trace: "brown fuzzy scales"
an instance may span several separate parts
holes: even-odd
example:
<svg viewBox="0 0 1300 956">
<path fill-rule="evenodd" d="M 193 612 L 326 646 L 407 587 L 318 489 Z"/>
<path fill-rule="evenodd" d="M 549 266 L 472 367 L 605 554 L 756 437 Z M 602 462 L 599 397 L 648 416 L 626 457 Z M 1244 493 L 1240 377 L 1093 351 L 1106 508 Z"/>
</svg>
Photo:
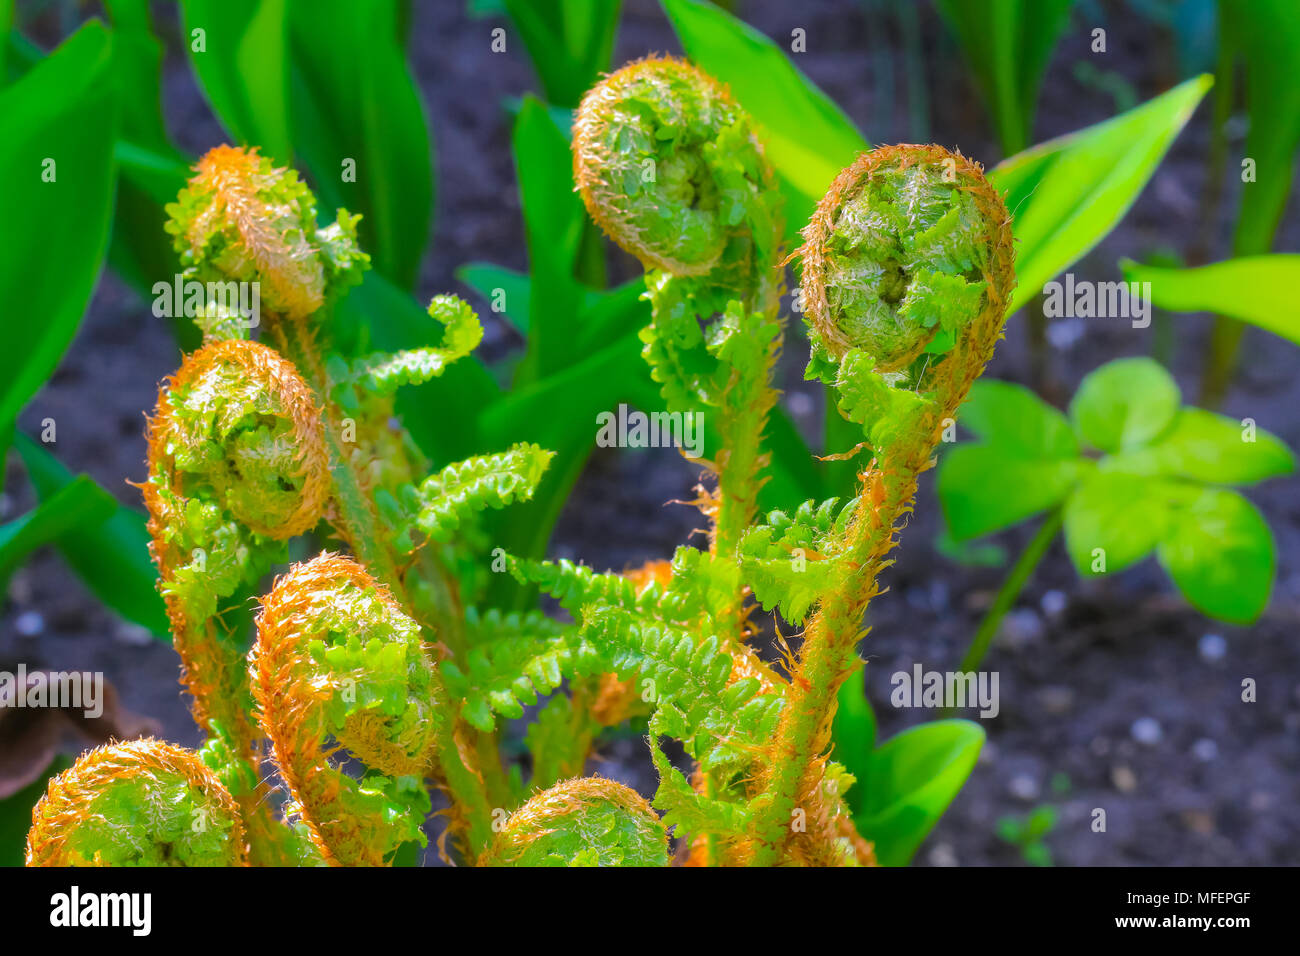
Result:
<svg viewBox="0 0 1300 956">
<path fill-rule="evenodd" d="M 212 771 L 192 752 L 152 738 L 142 738 L 126 742 L 101 746 L 82 755 L 74 766 L 51 779 L 44 794 L 32 811 L 32 827 L 28 833 L 25 857 L 25 866 L 67 866 L 75 862 L 64 851 L 64 844 L 83 822 L 90 807 L 103 792 L 117 782 L 134 780 L 144 775 L 163 774 L 180 777 L 212 804 L 215 811 L 231 821 L 230 843 L 234 851 L 228 865 L 246 865 L 246 841 L 239 808 Z"/>
</svg>

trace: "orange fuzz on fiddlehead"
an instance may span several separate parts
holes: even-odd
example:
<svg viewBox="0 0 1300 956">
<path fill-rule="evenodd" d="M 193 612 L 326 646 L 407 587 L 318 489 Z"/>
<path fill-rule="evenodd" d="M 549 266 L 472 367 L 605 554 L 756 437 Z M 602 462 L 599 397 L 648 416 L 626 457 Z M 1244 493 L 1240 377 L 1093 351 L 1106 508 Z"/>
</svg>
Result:
<svg viewBox="0 0 1300 956">
<path fill-rule="evenodd" d="M 313 527 L 319 521 L 331 488 L 321 420 L 310 391 L 292 366 L 271 349 L 245 340 L 212 343 L 191 354 L 160 392 L 158 408 L 148 427 L 150 476 L 142 487 L 150 519 L 151 551 L 160 571 L 161 586 L 199 723 L 208 730 L 211 717 L 218 717 L 238 741 L 246 719 L 243 703 L 248 696 L 240 648 L 229 641 L 214 622 L 221 602 L 260 578 L 283 550 L 282 542 Z"/>
<path fill-rule="evenodd" d="M 380 865 L 402 842 L 425 842 L 420 827 L 431 805 L 421 780 L 432 767 L 442 715 L 437 708 L 438 685 L 433 661 L 422 643 L 420 628 L 364 569 L 349 558 L 325 553 L 282 576 L 265 600 L 257 621 L 258 637 L 249 662 L 259 722 L 272 744 L 272 756 L 314 843 L 328 862 L 345 865 Z M 359 781 L 330 764 L 329 756 L 341 746 L 369 768 Z"/>
<path fill-rule="evenodd" d="M 213 148 L 197 162 L 195 173 L 175 203 L 166 206 L 170 219 L 166 225 L 189 276 L 204 282 L 227 280 L 258 283 L 260 305 L 275 314 L 301 319 L 317 311 L 332 296 L 358 281 L 369 260 L 356 246 L 356 217 L 340 209 L 336 223 L 318 228 L 315 198 L 293 169 L 277 168 L 255 148 L 247 149 L 223 145 Z"/>
<path fill-rule="evenodd" d="M 73 767 L 50 780 L 47 791 L 33 810 L 33 825 L 28 835 L 25 863 L 29 866 L 232 866 L 245 864 L 245 835 L 236 803 L 211 770 L 192 752 L 151 738 L 99 747 L 82 755 Z"/>
</svg>

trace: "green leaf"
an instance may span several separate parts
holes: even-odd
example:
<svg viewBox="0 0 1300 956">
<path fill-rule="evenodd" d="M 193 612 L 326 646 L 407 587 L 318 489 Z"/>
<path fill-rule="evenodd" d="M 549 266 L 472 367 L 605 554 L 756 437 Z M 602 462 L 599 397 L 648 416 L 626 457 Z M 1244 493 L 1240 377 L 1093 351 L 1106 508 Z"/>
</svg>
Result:
<svg viewBox="0 0 1300 956">
<path fill-rule="evenodd" d="M 983 442 L 1034 457 L 1052 459 L 1077 457 L 1079 450 L 1078 442 L 1068 421 L 1059 411 L 1039 398 L 1031 389 L 1012 383 L 993 380 L 977 380 L 972 386 L 966 403 L 961 407 L 958 417 L 959 424 L 972 432 Z"/>
<path fill-rule="evenodd" d="M 1196 268 L 1181 269 L 1140 264 L 1126 259 L 1120 262 L 1127 282 L 1150 282 L 1150 302 L 1157 307 L 1174 312 L 1208 312 L 1239 319 L 1300 345 L 1300 309 L 1297 305 L 1295 290 L 1300 289 L 1300 254 L 1276 254 L 1237 258 Z"/>
<path fill-rule="evenodd" d="M 1172 142 L 1213 82 L 1208 75 L 1191 79 L 1156 98 L 1110 120 L 1042 144 L 1007 159 L 991 171 L 989 179 L 1005 194 L 1017 241 L 1017 286 L 1007 312 L 1012 313 L 1028 302 L 1053 278 L 1092 249 L 1123 217 L 1154 172 Z"/>
<path fill-rule="evenodd" d="M 504 7 L 523 39 L 549 102 L 565 107 L 576 107 L 584 93 L 609 66 L 620 12 L 621 0 L 504 0 Z"/>
<path fill-rule="evenodd" d="M 558 128 L 542 103 L 532 96 L 526 96 L 514 129 L 512 144 L 515 157 L 528 246 L 531 284 L 530 289 L 528 351 L 516 375 L 516 385 L 528 383 L 571 365 L 579 355 L 575 348 L 580 325 L 583 290 L 574 276 L 574 267 L 586 222 L 586 214 L 580 197 L 574 191 L 570 146 L 566 135 Z"/>
<path fill-rule="evenodd" d="M 1135 448 L 1148 443 L 1159 436 L 1172 424 L 1180 406 L 1181 396 L 1177 385 L 1167 370 L 1155 360 L 1142 357 L 1115 360 L 1090 373 L 1082 382 L 1070 405 L 1070 416 L 1081 436 L 1099 450 L 1113 452 Z"/>
<path fill-rule="evenodd" d="M 182 0 L 184 46 L 204 93 L 226 131 L 243 145 L 257 145 L 279 165 L 291 165 L 293 158 L 289 120 L 289 79 L 287 41 L 287 0 L 263 0 L 259 4 L 231 3 L 226 0 Z"/>
<path fill-rule="evenodd" d="M 1269 251 L 1286 203 L 1294 175 L 1294 155 L 1300 142 L 1300 85 L 1294 81 L 1300 69 L 1300 8 L 1291 0 L 1253 0 L 1249 3 L 1220 3 L 1218 8 L 1222 17 L 1221 40 L 1240 55 L 1245 65 L 1249 121 L 1243 155 L 1255 161 L 1255 181 L 1243 184 L 1241 208 L 1235 231 L 1233 247 L 1236 254 L 1257 254 Z"/>
<path fill-rule="evenodd" d="M 1066 25 L 1073 0 L 939 0 L 937 8 L 957 39 L 989 106 L 1005 154 L 1017 153 L 1028 145 L 1042 77 L 1052 53 Z"/>
<path fill-rule="evenodd" d="M 969 777 L 986 736 L 984 730 L 974 722 L 962 720 L 940 720 L 914 727 L 891 738 L 874 753 L 867 776 L 860 782 L 861 792 L 855 822 L 863 836 L 874 843 L 878 861 L 885 866 L 905 866 Z"/>
<path fill-rule="evenodd" d="M 1270 433 L 1227 417 L 1192 407 L 1186 407 L 1179 412 L 1171 429 L 1153 444 L 1117 455 L 1105 462 L 1104 467 L 1136 474 L 1163 475 L 1190 478 L 1212 484 L 1248 484 L 1295 471 L 1295 457 L 1286 445 Z"/>
<path fill-rule="evenodd" d="M 1060 503 L 1091 465 L 1079 458 L 1041 458 L 994 444 L 959 445 L 941 459 L 936 485 L 942 509 L 952 538 L 960 542 L 1009 527 Z"/>
<path fill-rule="evenodd" d="M 93 290 L 107 245 L 113 198 L 113 149 L 118 110 L 112 74 L 113 58 L 107 30 L 98 22 L 90 22 L 16 83 L 0 93 L 0 208 L 3 235 L 0 239 L 0 300 L 7 312 L 5 349 L 0 357 L 0 435 L 6 435 L 22 407 L 51 375 L 71 341 Z"/>
<path fill-rule="evenodd" d="M 430 233 L 434 200 L 433 147 L 419 92 L 399 38 L 400 3 L 358 3 L 353 0 L 289 0 L 288 24 L 291 54 L 289 89 L 293 142 L 311 176 L 323 213 L 341 207 L 362 215 L 358 237 L 376 270 L 403 288 L 414 288 Z M 346 161 L 355 162 L 355 177 L 344 178 Z"/>
<path fill-rule="evenodd" d="M 95 523 L 103 520 L 113 511 L 114 501 L 89 478 L 83 475 L 75 479 L 30 512 L 0 526 L 0 588 L 6 586 L 14 570 L 35 550 L 54 541 L 83 522 Z"/>
<path fill-rule="evenodd" d="M 1064 509 L 1064 527 L 1067 550 L 1079 574 L 1084 577 L 1120 571 L 1147 557 L 1154 549 L 1165 533 L 1171 514 L 1171 492 L 1176 499 L 1172 483 L 1123 473 L 1098 470 L 1089 476 L 1069 498 Z M 1094 548 L 1104 550 L 1104 571 L 1093 572 Z"/>
<path fill-rule="evenodd" d="M 803 226 L 837 174 L 869 146 L 852 123 L 834 102 L 812 83 L 769 38 L 712 4 L 693 0 L 660 0 L 687 55 L 699 67 L 728 85 L 733 96 L 755 121 L 769 161 L 775 166 L 787 204 L 787 241 L 797 244 L 797 230 Z"/>
<path fill-rule="evenodd" d="M 97 522 L 85 521 L 63 535 L 56 543 L 63 557 L 97 598 L 124 618 L 146 629 L 161 640 L 170 641 L 170 632 L 162 599 L 156 590 L 157 574 L 148 551 L 149 538 L 144 514 L 114 503 L 114 507 L 107 519 Z M 76 479 L 41 445 L 23 436 L 18 436 L 17 449 L 41 502 L 51 502 Z M 100 492 L 111 501 L 107 491 Z"/>
<path fill-rule="evenodd" d="M 1176 514 L 1158 548 L 1158 559 L 1186 599 L 1201 612 L 1216 619 L 1242 625 L 1253 623 L 1266 607 L 1273 582 L 1276 562 L 1274 540 L 1266 521 L 1252 503 L 1234 492 L 1217 489 L 1204 489 Z"/>
<path fill-rule="evenodd" d="M 868 777 L 874 752 L 877 727 L 873 710 L 866 693 L 863 673 L 855 672 L 841 687 L 837 697 L 837 705 L 833 725 L 834 756 L 857 781 L 865 781 Z M 854 786 L 860 790 L 861 783 Z"/>
<path fill-rule="evenodd" d="M 473 262 L 463 265 L 456 270 L 456 278 L 472 288 L 494 308 L 499 295 L 502 300 L 503 314 L 523 337 L 528 335 L 531 323 L 530 311 L 531 281 L 529 276 L 494 264 Z"/>
</svg>

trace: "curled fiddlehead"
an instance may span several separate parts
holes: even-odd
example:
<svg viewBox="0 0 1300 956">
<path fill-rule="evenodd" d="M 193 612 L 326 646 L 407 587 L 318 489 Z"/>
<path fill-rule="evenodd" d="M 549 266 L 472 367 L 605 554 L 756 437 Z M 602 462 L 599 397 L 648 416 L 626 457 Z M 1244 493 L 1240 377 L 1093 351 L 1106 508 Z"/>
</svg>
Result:
<svg viewBox="0 0 1300 956">
<path fill-rule="evenodd" d="M 1011 222 L 1001 198 L 976 164 L 937 146 L 892 146 L 867 152 L 838 176 L 804 233 L 804 291 L 813 349 L 808 373 L 834 387 L 840 412 L 861 426 L 875 458 L 859 474 L 859 493 L 848 512 L 821 522 L 814 551 L 823 557 L 821 597 L 805 631 L 786 702 L 760 773 L 759 811 L 751 827 L 750 861 L 760 865 L 809 854 L 795 843 L 790 817 L 825 793 L 826 751 L 838 688 L 861 665 L 855 651 L 868 601 L 879 591 L 878 576 L 888 566 L 898 524 L 911 507 L 919 474 L 931 466 L 944 420 L 954 415 L 1000 339 L 1014 277 Z M 952 335 L 950 342 L 924 353 L 941 330 Z"/>
<path fill-rule="evenodd" d="M 210 344 L 190 355 L 160 392 L 157 410 L 148 427 L 150 475 L 143 487 L 155 560 L 187 686 L 193 697 L 196 720 L 207 730 L 215 717 L 246 746 L 249 735 L 236 733 L 246 721 L 243 704 L 248 696 L 240 649 L 215 619 L 221 602 L 264 574 L 286 539 L 306 531 L 319 521 L 329 493 L 329 476 L 320 420 L 311 393 L 291 365 L 270 348 L 246 341 L 234 340 Z"/>
<path fill-rule="evenodd" d="M 356 247 L 356 217 L 340 209 L 336 222 L 323 228 L 317 226 L 315 198 L 293 169 L 276 168 L 270 159 L 259 155 L 258 150 L 222 145 L 209 150 L 197 163 L 194 175 L 167 211 L 171 218 L 166 225 L 188 274 L 202 282 L 231 280 L 258 283 L 261 305 L 274 314 L 300 319 L 317 311 L 332 296 L 359 280 L 369 258 Z"/>
<path fill-rule="evenodd" d="M 396 603 L 386 589 L 351 559 L 327 553 L 295 567 L 276 582 L 257 619 L 257 642 L 249 660 L 260 725 L 272 742 L 272 757 L 294 800 L 290 813 L 297 813 L 326 861 L 344 865 L 380 865 L 403 842 L 424 841 L 420 828 L 430 802 L 421 780 L 432 767 L 443 717 L 436 704 L 442 693 L 433 662 L 422 643 L 419 627 Z M 331 754 L 343 747 L 369 769 L 358 781 L 330 762 Z"/>
<path fill-rule="evenodd" d="M 231 866 L 245 863 L 245 834 L 237 804 L 218 779 L 193 752 L 148 738 L 99 747 L 82 755 L 72 768 L 53 778 L 33 812 L 33 825 L 28 835 L 25 863 L 29 866 Z"/>
<path fill-rule="evenodd" d="M 667 862 L 667 833 L 654 810 L 636 791 L 612 780 L 596 777 L 565 780 L 539 793 L 510 815 L 479 864 L 489 866 L 665 866 Z"/>
</svg>

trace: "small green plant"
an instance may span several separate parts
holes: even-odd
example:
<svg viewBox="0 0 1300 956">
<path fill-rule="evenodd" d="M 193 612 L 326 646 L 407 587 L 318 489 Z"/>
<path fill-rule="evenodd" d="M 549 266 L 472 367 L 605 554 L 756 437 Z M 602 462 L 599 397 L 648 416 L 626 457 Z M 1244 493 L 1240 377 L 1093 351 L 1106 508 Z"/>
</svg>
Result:
<svg viewBox="0 0 1300 956">
<path fill-rule="evenodd" d="M 1023 818 L 1008 815 L 999 818 L 996 824 L 996 833 L 1002 841 L 1016 847 L 1025 863 L 1034 866 L 1047 867 L 1053 865 L 1053 856 L 1045 841 L 1047 836 L 1056 828 L 1060 813 L 1051 805 L 1045 804 L 1035 808 Z"/>
<path fill-rule="evenodd" d="M 962 542 L 1002 529 L 1046 511 L 1046 517 L 1014 567 L 977 632 L 959 670 L 976 670 L 1001 622 L 1056 535 L 1064 529 L 1066 549 L 1080 576 L 1093 577 L 1119 572 L 1155 553 L 1162 567 L 1191 604 L 1206 615 L 1244 625 L 1256 620 L 1267 603 L 1276 567 L 1273 535 L 1255 506 L 1226 486 L 1251 484 L 1295 471 L 1295 455 L 1279 440 L 1248 419 L 1240 421 L 1181 404 L 1180 390 L 1166 369 L 1148 358 L 1114 360 L 1086 377 L 1071 401 L 1068 418 L 1019 385 L 992 381 L 978 383 L 957 421 L 980 440 L 951 449 L 942 459 L 936 486 L 952 538 Z"/>
<path fill-rule="evenodd" d="M 175 816 L 211 814 L 214 826 L 171 862 L 372 865 L 401 861 L 425 839 L 429 779 L 450 797 L 447 853 L 462 862 L 489 865 L 666 864 L 668 828 L 681 840 L 681 860 L 694 864 L 875 863 L 843 798 L 854 781 L 827 751 L 838 689 L 857 669 L 861 620 L 942 430 L 993 353 L 1014 279 L 1008 212 L 975 163 L 938 147 L 894 147 L 865 154 L 838 177 L 807 228 L 801 253 L 812 350 L 808 376 L 822 381 L 871 449 L 855 499 L 818 501 L 756 520 L 773 365 L 780 345 L 781 200 L 751 121 L 717 82 L 683 62 L 652 58 L 616 72 L 586 95 L 574 127 L 575 174 L 592 217 L 645 263 L 652 322 L 641 334 L 644 355 L 672 413 L 711 416 L 724 443 L 695 502 L 710 523 L 708 550 L 680 546 L 671 563 L 626 576 L 495 552 L 480 515 L 531 496 L 552 455 L 529 443 L 433 471 L 393 419 L 393 392 L 436 376 L 477 346 L 482 329 L 463 302 L 438 296 L 428 312 L 444 328 L 442 345 L 352 359 L 334 352 L 318 316 L 360 279 L 369 261 L 357 246 L 354 215 L 318 227 L 314 198 L 296 176 L 253 151 L 219 146 L 200 161 L 167 226 L 190 278 L 261 284 L 264 343 L 248 341 L 245 317 L 210 301 L 197 318 L 206 342 L 163 387 L 149 431 L 148 526 L 184 680 L 207 741 L 197 757 L 151 740 L 95 752 L 52 781 L 29 836 L 29 863 L 155 863 L 176 822 L 132 817 L 140 793 L 174 793 Z M 620 785 L 600 778 L 556 779 L 582 770 L 595 730 L 640 712 L 649 716 L 651 756 L 661 778 L 652 807 Z M 571 623 L 484 607 L 488 567 L 544 589 L 573 617 Z M 308 532 L 348 548 L 294 564 L 262 600 L 251 650 L 245 646 L 243 605 L 268 571 L 287 560 L 287 542 Z M 803 643 L 781 671 L 756 653 L 758 607 L 806 624 Z M 535 772 L 529 784 L 501 759 L 502 719 L 516 719 L 549 696 L 527 736 Z M 661 738 L 677 739 L 695 765 L 689 777 L 668 760 Z M 288 799 L 277 815 L 263 764 L 269 760 Z M 924 351 L 942 333 L 946 348 Z"/>
</svg>

